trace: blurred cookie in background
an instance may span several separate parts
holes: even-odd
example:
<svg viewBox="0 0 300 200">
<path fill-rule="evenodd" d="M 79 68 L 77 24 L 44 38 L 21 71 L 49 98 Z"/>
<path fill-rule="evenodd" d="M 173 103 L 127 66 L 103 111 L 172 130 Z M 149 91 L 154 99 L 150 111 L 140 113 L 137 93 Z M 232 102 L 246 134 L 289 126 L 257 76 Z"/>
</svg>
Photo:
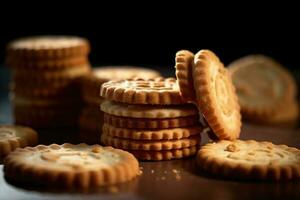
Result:
<svg viewBox="0 0 300 200">
<path fill-rule="evenodd" d="M 15 40 L 8 44 L 7 49 L 6 61 L 12 72 L 10 87 L 10 94 L 14 115 L 14 120 L 16 124 L 25 125 L 37 128 L 53 128 L 72 127 L 77 126 L 78 116 L 82 106 L 80 99 L 80 94 L 78 86 L 78 78 L 89 72 L 90 68 L 88 57 L 90 50 L 90 45 L 87 39 L 74 36 L 35 36 L 33 37 L 23 38 Z"/>
<path fill-rule="evenodd" d="M 81 93 L 81 97 L 84 102 L 84 106 L 81 112 L 79 119 L 79 125 L 80 129 L 79 138 L 80 142 L 84 142 L 90 144 L 100 143 L 100 136 L 102 131 L 103 121 L 103 113 L 100 109 L 100 105 L 104 99 L 100 95 L 100 88 L 102 84 L 108 81 L 113 80 L 120 80 L 134 78 L 143 78 L 147 79 L 159 77 L 162 75 L 159 72 L 151 69 L 141 67 L 125 66 L 104 66 L 102 67 L 96 67 L 89 73 L 80 78 Z"/>
<path fill-rule="evenodd" d="M 269 57 L 262 55 L 250 55 L 239 59 L 229 64 L 229 70 L 239 98 L 243 119 L 256 123 L 268 125 L 272 125 L 288 127 L 297 125 L 299 113 L 297 98 L 297 85 L 292 75 L 280 63 Z"/>
</svg>

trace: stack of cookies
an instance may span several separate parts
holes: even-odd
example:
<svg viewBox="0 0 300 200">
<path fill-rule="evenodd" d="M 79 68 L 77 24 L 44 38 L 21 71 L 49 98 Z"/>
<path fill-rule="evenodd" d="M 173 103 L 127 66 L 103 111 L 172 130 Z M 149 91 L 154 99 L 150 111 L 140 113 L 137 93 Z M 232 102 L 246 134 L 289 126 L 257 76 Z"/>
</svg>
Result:
<svg viewBox="0 0 300 200">
<path fill-rule="evenodd" d="M 100 95 L 107 100 L 101 104 L 101 109 L 104 113 L 104 122 L 101 140 L 104 144 L 129 151 L 141 160 L 165 160 L 176 159 L 194 155 L 197 151 L 200 140 L 200 135 L 202 128 L 199 123 L 198 110 L 193 104 L 188 104 L 182 98 L 179 92 L 176 80 L 172 78 L 158 78 L 154 79 L 130 79 L 119 81 L 112 81 L 102 84 Z"/>
<path fill-rule="evenodd" d="M 90 67 L 88 59 L 88 54 L 90 50 L 89 42 L 85 39 L 77 37 L 67 36 L 42 36 L 38 37 L 33 37 L 16 40 L 9 44 L 7 50 L 7 63 L 12 70 L 11 89 L 11 97 L 14 113 L 15 123 L 40 128 L 69 127 L 77 124 L 77 120 L 81 105 L 79 96 L 77 79 L 90 71 Z"/>
<path fill-rule="evenodd" d="M 297 93 L 297 86 L 293 77 L 281 64 L 269 57 L 262 55 L 249 55 L 233 62 L 228 66 L 235 86 L 236 87 L 243 118 L 249 121 L 261 124 L 281 126 L 284 127 L 292 127 L 297 125 L 299 114 L 299 107 L 296 99 Z"/>
<path fill-rule="evenodd" d="M 80 82 L 81 88 L 81 95 L 84 102 L 84 107 L 81 112 L 79 119 L 80 132 L 79 137 L 82 142 L 91 143 L 91 144 L 100 143 L 100 139 L 99 134 L 101 132 L 103 124 L 103 112 L 99 108 L 100 104 L 104 101 L 99 95 L 99 89 L 103 83 L 112 80 L 116 80 L 127 79 L 136 77 L 153 78 L 161 76 L 159 72 L 150 69 L 138 67 L 121 66 L 117 67 L 111 66 L 105 67 L 99 67 L 95 68 L 89 73 L 82 77 Z"/>
</svg>

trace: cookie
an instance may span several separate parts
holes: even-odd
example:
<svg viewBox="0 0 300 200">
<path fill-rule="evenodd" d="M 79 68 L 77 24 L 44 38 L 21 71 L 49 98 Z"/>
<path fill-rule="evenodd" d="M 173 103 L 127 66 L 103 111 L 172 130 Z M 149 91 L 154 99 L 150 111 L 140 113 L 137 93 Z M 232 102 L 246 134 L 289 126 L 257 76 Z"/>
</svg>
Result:
<svg viewBox="0 0 300 200">
<path fill-rule="evenodd" d="M 220 139 L 226 139 L 233 140 L 239 137 L 241 129 L 241 120 L 240 109 L 237 96 L 235 92 L 235 89 L 227 70 L 216 55 L 212 52 L 208 50 L 201 50 L 195 55 L 193 73 L 194 86 L 196 94 L 196 103 L 200 112 L 204 116 L 206 121 L 216 136 Z"/>
<path fill-rule="evenodd" d="M 81 76 L 89 72 L 90 70 L 90 66 L 88 65 L 81 65 L 83 66 L 79 66 L 65 69 L 53 70 L 33 70 L 23 69 L 13 70 L 12 73 L 12 80 L 16 83 L 24 84 L 28 85 L 30 84 L 34 86 L 34 85 L 39 84 L 53 84 L 57 85 L 61 83 L 64 84 L 73 81 L 75 77 L 76 78 Z"/>
<path fill-rule="evenodd" d="M 26 108 L 27 107 L 17 107 L 13 108 L 13 114 L 15 124 L 33 127 L 36 128 L 47 128 L 70 127 L 76 127 L 78 120 L 79 111 L 78 107 L 74 106 L 74 107 L 71 106 L 67 108 L 60 108 L 62 107 L 55 108 L 53 107 L 38 109 L 35 107 L 34 109 L 30 107 Z"/>
<path fill-rule="evenodd" d="M 192 156 L 196 154 L 198 148 L 196 147 L 198 146 L 192 146 L 192 147 L 180 149 L 170 150 L 156 151 L 152 151 L 134 150 L 129 150 L 129 152 L 133 154 L 137 159 L 147 161 L 159 161 L 166 160 L 179 159 Z"/>
<path fill-rule="evenodd" d="M 200 143 L 200 134 L 186 138 L 170 140 L 136 140 L 120 138 L 111 136 L 103 133 L 101 136 L 101 142 L 106 145 L 127 150 L 143 150 L 152 151 L 150 150 L 157 151 L 163 150 L 180 149 L 189 147 L 194 146 Z"/>
<path fill-rule="evenodd" d="M 239 179 L 264 180 L 281 180 L 300 179 L 300 150 L 295 148 L 289 147 L 285 145 L 275 145 L 269 142 L 258 142 L 253 140 L 243 141 L 242 140 L 230 141 L 223 140 L 216 143 L 207 144 L 200 149 L 197 155 L 197 160 L 199 165 L 203 170 L 208 171 L 218 176 L 222 175 L 225 177 Z"/>
<path fill-rule="evenodd" d="M 97 145 L 89 146 L 85 144 L 74 145 L 70 144 L 57 145 L 56 143 L 48 146 L 43 145 L 39 145 L 35 147 L 19 149 L 10 154 L 6 159 L 4 165 L 4 172 L 6 177 L 10 180 L 27 183 L 53 187 L 68 188 L 80 188 L 84 189 L 106 185 L 111 185 L 129 181 L 136 177 L 139 173 L 139 166 L 138 162 L 133 155 L 125 151 L 108 147 L 104 147 Z"/>
<path fill-rule="evenodd" d="M 135 140 L 150 140 L 148 141 L 157 140 L 172 140 L 179 139 L 188 138 L 191 136 L 200 135 L 202 128 L 198 126 L 194 126 L 182 128 L 159 129 L 152 129 L 154 130 L 146 129 L 131 129 L 117 128 L 108 124 L 104 123 L 102 133 L 113 137 L 123 138 Z"/>
<path fill-rule="evenodd" d="M 104 101 L 100 106 L 102 111 L 111 115 L 119 116 L 120 117 L 143 118 L 158 119 L 171 118 L 184 117 L 193 116 L 198 114 L 198 110 L 197 109 L 194 105 L 190 104 L 178 105 L 136 105 L 120 103 L 115 102 L 111 101 Z"/>
<path fill-rule="evenodd" d="M 84 107 L 80 114 L 79 119 L 79 125 L 81 130 L 84 130 L 98 133 L 99 135 L 102 130 L 102 126 L 104 121 L 103 116 L 103 112 L 98 109 L 100 108 L 91 106 L 87 106 L 85 107 Z"/>
<path fill-rule="evenodd" d="M 239 98 L 239 102 L 241 106 L 242 113 L 245 118 L 260 118 L 263 120 L 267 117 L 274 115 L 278 109 L 285 107 L 288 101 L 295 99 L 296 93 L 296 84 L 291 74 L 280 64 L 271 58 L 263 55 L 249 55 L 235 61 L 228 66 Z"/>
<path fill-rule="evenodd" d="M 175 63 L 176 76 L 180 91 L 181 94 L 183 98 L 188 100 L 189 101 L 194 101 L 195 99 L 195 90 L 193 86 L 193 79 L 192 70 L 194 63 L 194 55 L 192 52 L 185 50 L 181 50 L 176 53 L 175 61 L 176 65 Z"/>
<path fill-rule="evenodd" d="M 199 121 L 198 123 L 199 118 L 197 115 L 185 117 L 170 118 L 160 119 L 156 119 L 136 118 L 120 117 L 112 115 L 106 114 L 105 112 L 104 117 L 104 122 L 115 127 L 122 128 L 126 128 L 147 129 L 163 129 L 174 128 L 191 126 L 195 125 L 199 125 Z"/>
<path fill-rule="evenodd" d="M 291 127 L 289 128 L 295 127 L 298 125 L 299 113 L 299 106 L 297 102 L 293 101 L 288 103 L 287 104 L 286 106 L 279 109 L 273 115 L 263 118 L 248 118 L 248 120 L 252 120 L 251 121 L 259 124 L 276 126 L 281 127 L 287 127 L 285 128 Z"/>
<path fill-rule="evenodd" d="M 171 78 L 157 78 L 155 79 L 130 79 L 118 81 L 111 81 L 104 83 L 101 87 L 100 96 L 109 100 L 125 103 L 132 104 L 151 104 L 160 105 L 181 104 L 186 103 L 182 98 L 180 94 L 178 86 L 175 79 Z"/>
<path fill-rule="evenodd" d="M 98 99 L 102 99 L 99 96 L 99 89 L 102 84 L 108 81 L 113 80 L 121 80 L 140 77 L 141 78 L 155 78 L 161 76 L 160 73 L 154 70 L 139 67 L 121 66 L 115 67 L 117 66 L 108 66 L 104 67 L 101 67 L 93 68 L 93 70 L 88 74 L 82 77 L 80 81 L 82 93 L 83 98 L 88 102 L 95 104 L 99 102 Z"/>
<path fill-rule="evenodd" d="M 86 55 L 90 52 L 90 47 L 89 43 L 86 39 L 78 37 L 72 36 L 34 36 L 36 37 L 31 37 L 18 39 L 8 44 L 7 51 L 8 65 L 11 59 L 19 59 L 26 60 L 24 59 L 33 60 L 40 60 L 64 58 L 81 56 Z"/>
<path fill-rule="evenodd" d="M 0 158 L 4 157 L 14 150 L 19 147 L 32 146 L 37 144 L 38 140 L 38 136 L 36 132 L 32 129 L 27 127 L 12 125 L 0 125 Z"/>
<path fill-rule="evenodd" d="M 85 54 L 84 56 L 80 56 L 56 59 L 52 59 L 32 60 L 28 59 L 22 60 L 24 59 L 8 58 L 7 61 L 9 67 L 15 70 L 25 70 L 23 69 L 32 70 L 51 70 L 66 69 L 85 65 L 89 65 L 89 61 L 87 56 Z"/>
</svg>

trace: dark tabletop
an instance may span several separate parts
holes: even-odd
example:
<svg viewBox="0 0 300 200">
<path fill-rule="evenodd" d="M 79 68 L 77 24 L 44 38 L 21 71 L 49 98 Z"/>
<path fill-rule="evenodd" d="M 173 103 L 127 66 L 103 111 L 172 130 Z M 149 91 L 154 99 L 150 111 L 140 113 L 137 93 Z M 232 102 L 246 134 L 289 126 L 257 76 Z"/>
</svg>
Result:
<svg viewBox="0 0 300 200">
<path fill-rule="evenodd" d="M 71 200 L 80 199 L 126 199 L 130 200 L 139 199 L 237 199 L 300 199 L 300 182 L 245 182 L 230 180 L 226 180 L 211 176 L 200 171 L 195 164 L 193 157 L 188 159 L 158 162 L 139 162 L 143 172 L 141 176 L 130 182 L 112 187 L 104 187 L 96 190 L 86 191 L 72 191 L 50 190 L 10 183 L 5 180 L 3 174 L 2 165 L 0 165 L 0 200 L 13 199 L 28 199 L 32 200 L 39 199 L 51 199 L 56 200 L 67 199 Z M 262 127 L 248 124 L 244 124 L 241 136 L 242 139 L 253 139 L 261 141 L 266 140 L 271 141 L 277 144 L 286 144 L 291 146 L 300 148 L 300 129 L 283 129 L 268 127 Z M 8 104 L 7 91 L 7 73 L 0 68 L 0 79 L 1 83 L 0 100 L 0 124 L 7 123 L 11 123 L 10 108 Z M 63 141 L 72 140 L 71 134 L 62 135 L 62 133 L 52 132 L 51 131 L 43 133 L 43 137 L 53 139 L 56 134 Z M 203 136 L 203 143 L 207 142 L 207 137 Z M 73 133 L 75 131 L 70 129 L 69 133 Z"/>
</svg>

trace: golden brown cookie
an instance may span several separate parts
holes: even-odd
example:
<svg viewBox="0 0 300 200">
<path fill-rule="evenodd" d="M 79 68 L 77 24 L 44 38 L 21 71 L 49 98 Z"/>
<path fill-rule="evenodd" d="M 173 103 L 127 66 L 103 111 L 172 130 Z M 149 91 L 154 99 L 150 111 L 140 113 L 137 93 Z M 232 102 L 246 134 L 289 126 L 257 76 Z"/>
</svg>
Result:
<svg viewBox="0 0 300 200">
<path fill-rule="evenodd" d="M 117 128 L 108 124 L 104 123 L 103 125 L 103 129 L 102 133 L 113 137 L 123 138 L 135 140 L 150 140 L 148 141 L 157 140 L 172 140 L 186 138 L 197 135 L 199 136 L 203 129 L 199 126 L 194 126 L 182 128 L 157 129 L 150 130 L 148 129 L 131 129 Z"/>
<path fill-rule="evenodd" d="M 136 158 L 140 160 L 151 161 L 159 161 L 166 160 L 179 159 L 192 156 L 196 154 L 198 148 L 196 147 L 198 146 L 192 146 L 192 147 L 180 149 L 170 150 L 156 151 L 152 151 L 134 150 L 129 150 L 129 152 L 133 154 Z"/>
<path fill-rule="evenodd" d="M 157 78 L 155 79 L 132 79 L 117 81 L 111 81 L 104 83 L 101 87 L 100 96 L 109 100 L 125 103 L 134 104 L 151 104 L 160 105 L 181 104 L 186 103 L 182 98 L 180 94 L 178 86 L 175 79 L 171 78 Z"/>
<path fill-rule="evenodd" d="M 112 80 L 121 80 L 135 78 L 155 78 L 161 76 L 160 73 L 154 70 L 149 69 L 140 67 L 120 66 L 104 66 L 106 67 L 101 67 L 93 68 L 93 70 L 88 74 L 82 77 L 80 81 L 82 93 L 83 98 L 89 103 L 91 102 L 91 103 L 95 104 L 99 102 L 98 98 L 99 99 L 103 99 L 99 96 L 99 89 L 103 83 Z"/>
<path fill-rule="evenodd" d="M 80 66 L 70 68 L 55 70 L 35 70 L 21 69 L 13 70 L 12 73 L 12 80 L 13 82 L 28 85 L 44 84 L 47 84 L 52 85 L 50 84 L 59 85 L 60 83 L 64 84 L 73 81 L 74 79 L 90 72 L 90 66 L 88 65 L 82 65 Z"/>
<path fill-rule="evenodd" d="M 184 117 L 193 116 L 199 113 L 197 109 L 194 105 L 190 104 L 178 105 L 136 105 L 120 103 L 115 102 L 111 101 L 104 101 L 101 105 L 101 110 L 106 113 L 113 115 L 122 117 L 141 118 L 153 118 L 157 119 L 170 118 Z"/>
<path fill-rule="evenodd" d="M 27 183 L 54 187 L 73 188 L 88 188 L 115 184 L 129 181 L 137 176 L 139 172 L 139 166 L 138 162 L 133 155 L 127 152 L 109 147 L 104 147 L 97 145 L 89 146 L 85 144 L 74 145 L 70 144 L 57 145 L 56 143 L 48 146 L 43 145 L 39 145 L 35 147 L 19 149 L 10 154 L 5 160 L 4 167 L 5 176 L 9 179 Z"/>
<path fill-rule="evenodd" d="M 147 150 L 152 151 L 150 150 L 156 151 L 165 150 L 178 149 L 187 148 L 193 146 L 194 146 L 200 143 L 200 133 L 199 135 L 195 135 L 187 138 L 168 140 L 136 140 L 120 138 L 111 136 L 107 134 L 103 133 L 101 136 L 101 142 L 106 145 L 128 150 Z"/>
<path fill-rule="evenodd" d="M 200 125 L 199 122 L 199 118 L 197 115 L 185 117 L 170 118 L 160 119 L 156 119 L 136 118 L 120 117 L 104 113 L 104 122 L 115 127 L 121 128 L 125 128 L 146 129 L 163 129 L 174 128 L 191 126 L 196 125 Z"/>
<path fill-rule="evenodd" d="M 216 143 L 207 144 L 200 149 L 197 155 L 197 159 L 199 167 L 216 175 L 219 176 L 221 175 L 228 178 L 259 180 L 281 180 L 300 179 L 300 150 L 295 148 L 289 147 L 285 145 L 275 145 L 269 142 L 258 142 L 253 140 L 243 141 L 242 140 L 230 141 L 223 140 Z"/>
<path fill-rule="evenodd" d="M 180 91 L 181 94 L 183 98 L 187 99 L 189 101 L 195 101 L 195 90 L 193 86 L 193 79 L 192 70 L 194 63 L 194 55 L 192 52 L 185 50 L 181 50 L 176 53 L 175 62 L 176 76 Z"/>
<path fill-rule="evenodd" d="M 249 55 L 235 61 L 228 66 L 238 95 L 243 117 L 251 119 L 255 119 L 259 118 L 263 120 L 265 118 L 272 117 L 277 110 L 285 107 L 288 101 L 295 99 L 296 93 L 296 84 L 291 74 L 280 64 L 271 58 L 263 55 Z"/>
<path fill-rule="evenodd" d="M 82 109 L 82 110 L 79 117 L 79 125 L 81 130 L 89 131 L 98 133 L 99 136 L 102 131 L 102 126 L 104 121 L 103 116 L 103 112 L 99 110 L 99 107 L 89 106 L 87 106 Z"/>
<path fill-rule="evenodd" d="M 90 46 L 88 41 L 83 38 L 72 36 L 37 36 L 35 37 L 31 37 L 18 39 L 8 44 L 7 49 L 7 53 L 8 63 L 9 65 L 10 60 L 16 59 L 20 59 L 38 60 L 54 59 L 61 58 L 76 57 L 88 54 L 90 50 Z"/>
<path fill-rule="evenodd" d="M 32 129 L 27 127 L 12 125 L 0 125 L 0 158 L 4 157 L 14 150 L 19 147 L 32 146 L 37 144 L 38 140 L 38 134 Z"/>
<path fill-rule="evenodd" d="M 201 50 L 195 55 L 193 73 L 194 86 L 196 94 L 196 103 L 199 109 L 200 113 L 202 113 L 213 132 L 220 139 L 226 139 L 233 140 L 239 137 L 241 129 L 241 120 L 240 109 L 237 96 L 232 82 L 227 70 L 216 55 L 212 52 L 208 50 Z"/>
<path fill-rule="evenodd" d="M 288 103 L 287 102 L 286 106 L 279 109 L 273 115 L 263 118 L 251 118 L 251 121 L 256 123 L 266 125 L 270 125 L 274 126 L 290 128 L 295 127 L 298 125 L 299 115 L 299 105 L 297 102 L 293 101 L 292 101 Z"/>
<path fill-rule="evenodd" d="M 25 59 L 8 58 L 7 60 L 9 67 L 15 70 L 25 70 L 23 69 L 32 70 L 51 70 L 64 69 L 76 67 L 85 65 L 89 65 L 89 61 L 87 55 L 82 56 L 66 58 L 50 59 L 35 60 Z"/>
</svg>

